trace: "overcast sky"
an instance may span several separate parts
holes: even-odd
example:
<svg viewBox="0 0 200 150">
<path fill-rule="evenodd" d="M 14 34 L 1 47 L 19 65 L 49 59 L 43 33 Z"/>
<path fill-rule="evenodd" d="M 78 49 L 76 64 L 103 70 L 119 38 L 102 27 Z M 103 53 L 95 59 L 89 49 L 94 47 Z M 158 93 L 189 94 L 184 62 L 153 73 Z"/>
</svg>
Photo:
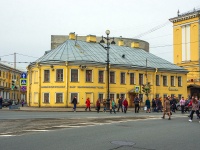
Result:
<svg viewBox="0 0 200 150">
<path fill-rule="evenodd" d="M 108 29 L 111 31 L 110 36 L 118 37 L 120 36 L 128 38 L 138 38 L 146 41 L 150 43 L 150 52 L 158 56 L 171 62 L 173 62 L 173 41 L 172 24 L 169 19 L 177 16 L 178 8 L 181 14 L 182 13 L 193 10 L 195 8 L 200 8 L 200 0 L 0 0 L 0 55 L 1 61 L 6 61 L 12 64 L 14 60 L 14 53 L 17 53 L 17 68 L 25 69 L 28 63 L 21 63 L 24 62 L 31 62 L 42 56 L 46 50 L 50 50 L 51 46 L 51 35 L 67 35 L 71 32 L 74 32 L 79 35 L 87 35 L 92 34 L 98 36 L 105 35 L 105 30 Z M 152 32 L 152 29 L 158 29 Z"/>
</svg>

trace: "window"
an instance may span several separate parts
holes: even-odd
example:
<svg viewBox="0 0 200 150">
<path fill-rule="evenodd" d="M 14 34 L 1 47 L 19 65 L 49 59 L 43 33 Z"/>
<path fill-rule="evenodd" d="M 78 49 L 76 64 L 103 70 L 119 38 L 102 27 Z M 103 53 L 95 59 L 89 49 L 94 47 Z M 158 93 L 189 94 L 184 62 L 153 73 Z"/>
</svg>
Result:
<svg viewBox="0 0 200 150">
<path fill-rule="evenodd" d="M 163 94 L 163 98 L 166 98 L 167 96 L 167 94 Z"/>
<path fill-rule="evenodd" d="M 56 93 L 56 103 L 63 103 L 63 93 Z"/>
<path fill-rule="evenodd" d="M 50 103 L 50 102 L 49 99 L 50 101 L 49 94 L 49 93 L 44 93 L 43 102 L 46 103 Z"/>
<path fill-rule="evenodd" d="M 50 82 L 50 71 L 48 70 L 44 70 L 44 82 Z"/>
<path fill-rule="evenodd" d="M 171 94 L 171 98 L 173 98 L 175 95 L 176 94 Z"/>
<path fill-rule="evenodd" d="M 134 73 L 130 73 L 130 84 L 132 85 L 136 83 L 133 81 L 135 81 L 134 77 Z"/>
<path fill-rule="evenodd" d="M 78 69 L 71 69 L 71 82 L 78 82 Z"/>
<path fill-rule="evenodd" d="M 160 97 L 160 95 L 158 94 L 156 94 L 156 99 Z"/>
<path fill-rule="evenodd" d="M 190 47 L 190 41 L 191 43 L 190 39 L 190 35 L 191 37 L 190 32 L 190 25 L 185 25 L 183 26 L 182 27 L 182 61 L 189 61 L 190 59 L 190 50 L 191 52 Z"/>
<path fill-rule="evenodd" d="M 110 72 L 110 83 L 115 83 L 115 72 Z"/>
<path fill-rule="evenodd" d="M 143 74 L 139 74 L 139 85 L 143 85 Z"/>
<path fill-rule="evenodd" d="M 70 96 L 70 101 L 72 102 L 75 96 L 76 96 L 77 100 L 77 103 L 79 99 L 78 98 L 78 93 L 71 93 Z"/>
<path fill-rule="evenodd" d="M 167 86 L 167 76 L 163 76 L 163 86 Z"/>
<path fill-rule="evenodd" d="M 99 72 L 98 76 L 99 74 L 98 78 L 99 80 L 98 81 L 99 83 L 103 83 L 104 81 L 104 71 L 99 71 Z"/>
<path fill-rule="evenodd" d="M 92 82 L 92 70 L 86 70 L 86 82 Z"/>
<path fill-rule="evenodd" d="M 175 83 L 174 76 L 171 76 L 171 86 L 175 86 Z"/>
<path fill-rule="evenodd" d="M 103 96 L 104 94 L 103 93 L 99 93 L 98 96 L 99 99 L 102 104 L 103 101 Z"/>
<path fill-rule="evenodd" d="M 182 96 L 182 94 L 178 94 L 178 100 L 181 100 Z"/>
<path fill-rule="evenodd" d="M 110 94 L 110 100 L 113 98 L 115 100 L 114 94 Z"/>
<path fill-rule="evenodd" d="M 182 80 L 181 76 L 178 76 L 178 86 L 181 87 L 182 85 Z"/>
<path fill-rule="evenodd" d="M 159 75 L 156 75 L 156 86 L 159 86 L 160 84 L 160 80 Z"/>
<path fill-rule="evenodd" d="M 57 69 L 56 72 L 56 81 L 63 81 L 63 69 Z"/>
<path fill-rule="evenodd" d="M 121 81 L 120 79 L 121 83 L 121 84 L 125 84 L 125 73 L 123 72 L 122 71 L 120 77 Z"/>
</svg>

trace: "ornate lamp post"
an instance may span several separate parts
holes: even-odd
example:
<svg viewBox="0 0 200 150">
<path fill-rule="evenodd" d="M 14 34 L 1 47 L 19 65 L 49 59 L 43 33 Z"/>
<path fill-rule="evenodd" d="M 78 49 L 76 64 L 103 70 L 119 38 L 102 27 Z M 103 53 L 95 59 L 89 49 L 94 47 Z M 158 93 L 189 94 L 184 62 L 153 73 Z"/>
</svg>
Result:
<svg viewBox="0 0 200 150">
<path fill-rule="evenodd" d="M 109 107 L 110 97 L 110 84 L 109 86 L 110 74 L 109 69 L 110 65 L 109 54 L 110 44 L 114 44 L 115 44 L 114 39 L 115 38 L 111 38 L 109 37 L 110 31 L 111 30 L 106 30 L 105 32 L 107 36 L 105 37 L 102 36 L 102 39 L 99 44 L 107 51 L 107 58 L 106 63 L 107 61 L 107 68 L 106 66 L 107 70 L 107 107 Z M 105 43 L 103 39 L 107 40 L 106 41 L 106 46 L 105 46 L 100 43 Z M 110 43 L 110 40 L 112 39 L 114 40 Z"/>
</svg>

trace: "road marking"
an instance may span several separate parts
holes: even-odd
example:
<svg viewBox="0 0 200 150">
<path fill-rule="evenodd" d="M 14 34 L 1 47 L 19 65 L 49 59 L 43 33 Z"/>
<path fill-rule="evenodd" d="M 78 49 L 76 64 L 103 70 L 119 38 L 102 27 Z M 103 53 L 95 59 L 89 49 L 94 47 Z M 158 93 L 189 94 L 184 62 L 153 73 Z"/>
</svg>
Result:
<svg viewBox="0 0 200 150">
<path fill-rule="evenodd" d="M 24 131 L 37 132 L 42 132 L 51 131 L 49 130 L 22 130 Z"/>
<path fill-rule="evenodd" d="M 16 136 L 18 135 L 0 135 L 0 137 L 7 137 Z"/>
</svg>

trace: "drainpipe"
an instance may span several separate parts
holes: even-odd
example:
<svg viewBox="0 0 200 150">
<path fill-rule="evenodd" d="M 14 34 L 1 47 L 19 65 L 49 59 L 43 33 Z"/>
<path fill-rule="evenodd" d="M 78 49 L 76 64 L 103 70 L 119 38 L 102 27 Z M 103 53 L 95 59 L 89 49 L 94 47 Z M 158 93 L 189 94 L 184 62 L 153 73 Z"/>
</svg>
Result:
<svg viewBox="0 0 200 150">
<path fill-rule="evenodd" d="M 69 73 L 68 62 L 66 62 L 66 79 L 65 77 L 66 81 L 66 107 L 68 107 L 68 101 L 69 93 L 68 95 L 69 91 L 69 86 L 68 79 L 69 81 L 68 77 L 69 79 Z"/>
</svg>

